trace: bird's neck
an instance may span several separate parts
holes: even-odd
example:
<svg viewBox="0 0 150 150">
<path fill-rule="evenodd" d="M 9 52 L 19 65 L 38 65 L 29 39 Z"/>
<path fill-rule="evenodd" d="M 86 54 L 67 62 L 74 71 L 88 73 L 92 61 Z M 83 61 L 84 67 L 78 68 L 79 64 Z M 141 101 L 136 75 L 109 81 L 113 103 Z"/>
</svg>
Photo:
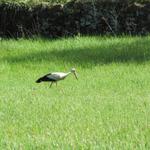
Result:
<svg viewBox="0 0 150 150">
<path fill-rule="evenodd" d="M 70 71 L 69 73 L 68 71 L 67 76 L 72 73 Z"/>
</svg>

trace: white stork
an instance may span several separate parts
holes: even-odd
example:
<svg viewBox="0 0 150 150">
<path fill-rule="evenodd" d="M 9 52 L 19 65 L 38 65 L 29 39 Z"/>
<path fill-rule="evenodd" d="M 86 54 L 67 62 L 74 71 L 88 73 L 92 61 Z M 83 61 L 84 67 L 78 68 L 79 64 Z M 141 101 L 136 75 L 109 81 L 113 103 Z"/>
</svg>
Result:
<svg viewBox="0 0 150 150">
<path fill-rule="evenodd" d="M 50 87 L 51 87 L 53 83 L 56 83 L 57 86 L 57 81 L 65 79 L 66 77 L 72 73 L 73 73 L 76 79 L 78 80 L 78 79 L 75 68 L 72 68 L 70 72 L 66 73 L 60 72 L 55 72 L 47 74 L 42 77 L 40 77 L 37 81 L 36 79 L 36 83 L 47 82 L 51 82 Z"/>
</svg>

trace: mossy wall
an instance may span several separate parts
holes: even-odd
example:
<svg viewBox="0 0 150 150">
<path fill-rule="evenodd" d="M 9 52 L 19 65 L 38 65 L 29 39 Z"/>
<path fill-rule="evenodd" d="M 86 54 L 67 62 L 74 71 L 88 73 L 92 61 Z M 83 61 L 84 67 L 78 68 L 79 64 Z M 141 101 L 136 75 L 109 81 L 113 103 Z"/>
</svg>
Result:
<svg viewBox="0 0 150 150">
<path fill-rule="evenodd" d="M 115 2 L 110 2 L 104 1 L 106 2 L 92 1 L 74 1 L 66 3 L 65 5 L 59 5 L 51 6 L 44 4 L 34 6 L 30 6 L 25 4 L 5 3 L 0 3 L 0 37 L 30 37 L 36 35 L 47 37 L 52 37 L 73 36 L 78 34 L 89 35 L 93 35 L 91 34 L 97 35 L 110 34 L 114 35 L 117 34 L 121 34 L 144 35 L 150 33 L 150 2 L 146 2 L 141 4 L 139 3 Z"/>
</svg>

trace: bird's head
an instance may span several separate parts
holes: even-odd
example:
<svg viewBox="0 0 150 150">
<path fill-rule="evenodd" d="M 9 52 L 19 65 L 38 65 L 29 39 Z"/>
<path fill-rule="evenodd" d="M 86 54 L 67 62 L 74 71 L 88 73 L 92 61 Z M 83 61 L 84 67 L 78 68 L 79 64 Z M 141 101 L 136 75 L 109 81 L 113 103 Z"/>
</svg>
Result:
<svg viewBox="0 0 150 150">
<path fill-rule="evenodd" d="M 76 72 L 76 70 L 77 69 L 73 68 L 71 70 L 72 73 Z"/>
<path fill-rule="evenodd" d="M 76 74 L 76 70 L 77 69 L 73 68 L 71 70 L 71 74 L 72 72 L 77 80 L 78 80 L 77 73 Z"/>
</svg>

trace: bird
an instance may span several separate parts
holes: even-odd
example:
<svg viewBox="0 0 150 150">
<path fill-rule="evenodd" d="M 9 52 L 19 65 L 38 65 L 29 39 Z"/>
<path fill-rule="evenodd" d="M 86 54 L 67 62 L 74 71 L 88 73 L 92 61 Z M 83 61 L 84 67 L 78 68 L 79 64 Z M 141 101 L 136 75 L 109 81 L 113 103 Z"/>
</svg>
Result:
<svg viewBox="0 0 150 150">
<path fill-rule="evenodd" d="M 51 87 L 53 83 L 56 83 L 56 87 L 57 86 L 57 82 L 64 79 L 72 73 L 73 73 L 76 79 L 78 80 L 77 73 L 76 74 L 76 70 L 77 69 L 73 68 L 68 72 L 67 73 L 61 72 L 55 72 L 49 73 L 43 76 L 36 80 L 36 83 L 47 82 L 51 82 L 50 87 Z"/>
</svg>

